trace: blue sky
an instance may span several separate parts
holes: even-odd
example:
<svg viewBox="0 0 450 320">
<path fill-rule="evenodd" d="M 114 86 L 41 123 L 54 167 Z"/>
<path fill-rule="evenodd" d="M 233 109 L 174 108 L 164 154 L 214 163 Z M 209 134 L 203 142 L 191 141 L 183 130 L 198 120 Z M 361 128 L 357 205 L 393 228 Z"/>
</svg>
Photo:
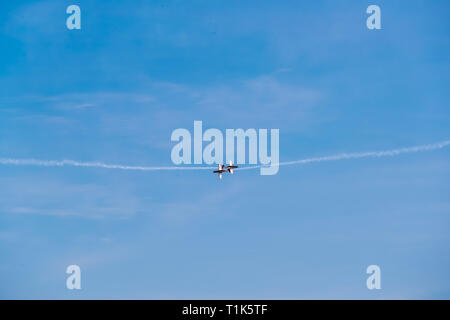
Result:
<svg viewBox="0 0 450 320">
<path fill-rule="evenodd" d="M 448 1 L 196 1 L 165 0 L 116 2 L 92 1 L 8 1 L 0 5 L 0 157 L 90 161 L 136 165 L 171 165 L 171 132 L 177 128 L 193 129 L 193 120 L 202 120 L 205 128 L 280 128 L 280 161 L 350 152 L 380 150 L 432 143 L 450 139 L 450 26 Z M 450 299 L 450 166 L 450 149 L 445 149 L 383 158 L 338 161 L 280 168 L 278 175 L 262 177 L 257 170 L 241 171 L 220 181 L 206 171 L 131 172 L 95 168 L 0 166 L 0 298 L 123 299 L 233 298 Z M 82 290 L 67 291 L 65 269 L 73 263 L 82 267 Z M 373 263 L 382 267 L 382 290 L 367 290 L 365 269 Z M 366 7 L 372 3 L 381 6 L 382 31 L 366 29 Z M 81 6 L 82 29 L 70 31 L 66 28 L 66 7 L 72 3 Z"/>
</svg>

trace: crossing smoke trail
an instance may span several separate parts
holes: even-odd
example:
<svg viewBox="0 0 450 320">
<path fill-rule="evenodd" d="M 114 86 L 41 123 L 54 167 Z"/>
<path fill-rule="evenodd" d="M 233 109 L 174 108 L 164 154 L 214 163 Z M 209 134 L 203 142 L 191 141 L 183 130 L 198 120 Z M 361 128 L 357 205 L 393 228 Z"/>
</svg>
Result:
<svg viewBox="0 0 450 320">
<path fill-rule="evenodd" d="M 216 169 L 216 167 L 206 166 L 199 167 L 175 166 L 135 166 L 108 164 L 97 162 L 82 162 L 71 160 L 62 160 L 60 161 L 54 160 L 18 159 L 6 158 L 0 158 L 0 165 L 32 166 L 55 167 L 71 166 L 76 167 L 90 167 L 110 169 L 148 171 L 155 171 L 190 170 L 205 170 Z M 329 156 L 310 158 L 286 162 L 281 162 L 277 165 L 283 166 L 292 165 L 299 165 L 317 162 L 335 161 L 349 159 L 367 158 L 395 156 L 406 153 L 413 153 L 441 149 L 449 145 L 450 145 L 450 140 L 440 142 L 426 145 L 380 151 L 353 153 L 345 153 Z M 257 165 L 240 168 L 238 170 L 245 170 L 261 168 L 264 165 Z M 272 164 L 273 166 L 277 164 Z"/>
</svg>

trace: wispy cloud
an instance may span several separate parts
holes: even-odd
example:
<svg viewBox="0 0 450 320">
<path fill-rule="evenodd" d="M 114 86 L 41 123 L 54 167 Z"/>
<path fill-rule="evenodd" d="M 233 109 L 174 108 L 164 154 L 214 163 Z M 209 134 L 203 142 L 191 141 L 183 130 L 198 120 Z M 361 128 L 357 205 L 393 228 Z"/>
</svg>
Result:
<svg viewBox="0 0 450 320">
<path fill-rule="evenodd" d="M 7 213 L 25 215 L 39 215 L 65 217 L 80 217 L 92 219 L 112 218 L 121 219 L 132 216 L 144 209 L 140 199 L 135 195 L 133 186 L 123 185 L 83 184 L 66 183 L 55 179 L 38 180 L 26 177 L 25 178 L 5 179 L 0 179 L 0 185 L 2 189 L 0 196 L 0 212 Z"/>
<path fill-rule="evenodd" d="M 295 125 L 298 126 L 298 121 L 305 120 L 307 113 L 311 111 L 324 97 L 324 93 L 319 90 L 298 84 L 287 84 L 273 76 L 266 75 L 244 80 L 233 84 L 223 85 L 198 90 L 196 97 L 196 104 L 206 113 L 211 115 L 222 114 L 227 121 L 235 123 L 240 123 L 265 124 L 272 123 L 282 124 L 286 127 Z"/>
</svg>

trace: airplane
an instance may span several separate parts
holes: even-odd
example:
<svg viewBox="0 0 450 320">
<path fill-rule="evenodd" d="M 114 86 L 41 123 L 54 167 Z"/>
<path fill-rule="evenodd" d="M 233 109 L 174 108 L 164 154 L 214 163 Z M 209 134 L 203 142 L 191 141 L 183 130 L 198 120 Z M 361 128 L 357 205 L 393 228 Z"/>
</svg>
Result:
<svg viewBox="0 0 450 320">
<path fill-rule="evenodd" d="M 237 166 L 233 166 L 233 163 L 231 159 L 229 162 L 230 164 L 226 166 L 225 167 L 229 173 L 233 174 L 234 172 L 233 168 L 234 169 L 239 167 Z"/>
<path fill-rule="evenodd" d="M 218 173 L 219 180 L 220 179 L 222 179 L 222 173 L 227 172 L 231 173 L 232 175 L 234 172 L 233 168 L 234 169 L 239 167 L 237 166 L 233 166 L 233 164 L 231 160 L 230 159 L 230 164 L 226 166 L 225 166 L 222 164 L 218 164 L 218 170 L 214 170 L 213 173 Z"/>
<path fill-rule="evenodd" d="M 222 173 L 226 172 L 228 171 L 224 169 L 224 165 L 222 164 L 218 164 L 218 170 L 213 171 L 213 173 L 218 173 L 219 180 L 220 179 L 222 179 Z"/>
</svg>

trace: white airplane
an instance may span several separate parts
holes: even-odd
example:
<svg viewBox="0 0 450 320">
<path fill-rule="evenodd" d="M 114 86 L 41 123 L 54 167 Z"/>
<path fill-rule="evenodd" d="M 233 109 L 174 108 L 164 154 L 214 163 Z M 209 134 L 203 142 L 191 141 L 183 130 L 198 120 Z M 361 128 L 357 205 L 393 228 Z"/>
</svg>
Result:
<svg viewBox="0 0 450 320">
<path fill-rule="evenodd" d="M 224 165 L 222 164 L 218 164 L 218 170 L 213 171 L 213 173 L 218 173 L 219 180 L 220 179 L 222 179 L 222 173 L 226 172 L 228 170 L 223 169 L 224 167 Z"/>
<path fill-rule="evenodd" d="M 227 172 L 231 173 L 232 174 L 234 173 L 234 169 L 237 168 L 238 168 L 238 166 L 234 166 L 231 160 L 229 162 L 230 164 L 225 166 L 222 164 L 218 164 L 218 170 L 214 170 L 213 173 L 218 173 L 219 180 L 220 179 L 222 179 L 222 173 Z"/>
<path fill-rule="evenodd" d="M 237 166 L 233 166 L 233 163 L 231 159 L 229 162 L 229 165 L 225 166 L 225 167 L 229 173 L 233 174 L 234 172 L 233 168 L 234 169 L 239 167 Z"/>
</svg>

